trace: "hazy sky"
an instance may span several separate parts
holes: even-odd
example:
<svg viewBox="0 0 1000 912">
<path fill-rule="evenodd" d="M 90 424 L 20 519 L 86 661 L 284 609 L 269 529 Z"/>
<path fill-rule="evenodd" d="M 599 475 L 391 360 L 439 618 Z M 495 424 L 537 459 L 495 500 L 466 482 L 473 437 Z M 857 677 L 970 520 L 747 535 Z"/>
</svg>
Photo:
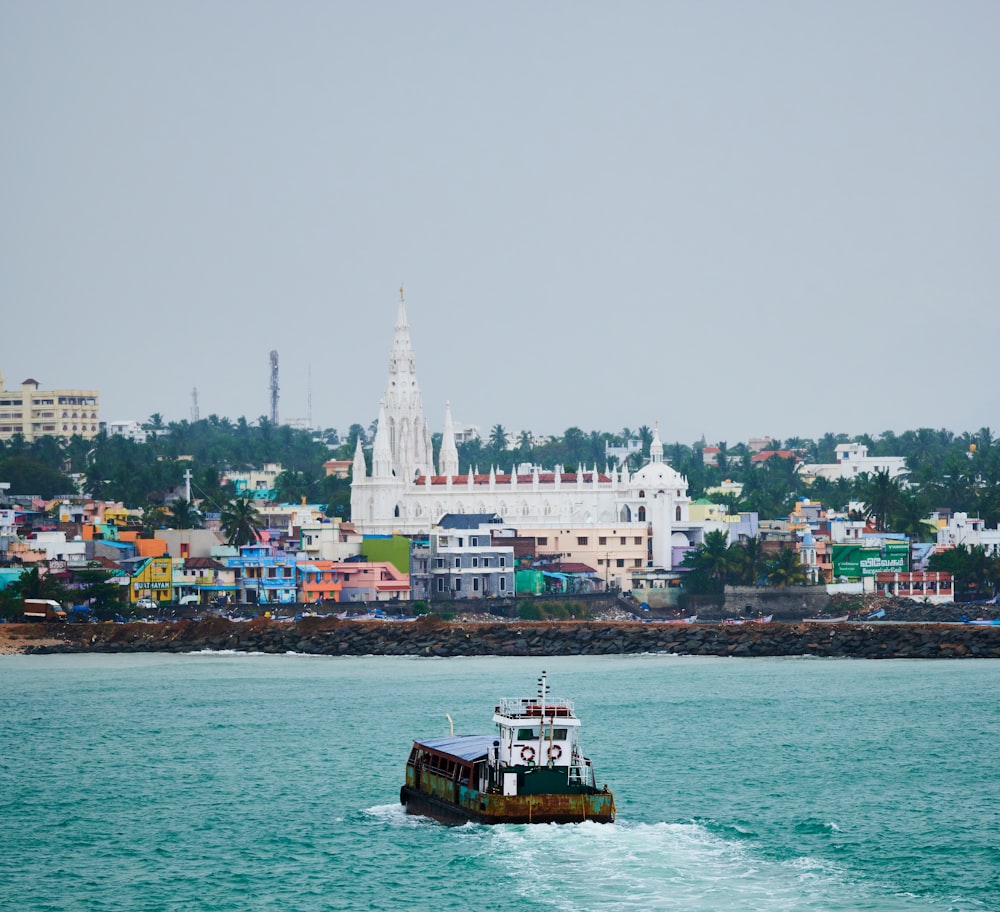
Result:
<svg viewBox="0 0 1000 912">
<path fill-rule="evenodd" d="M 202 415 L 257 418 L 269 412 L 269 351 L 280 352 L 281 419 L 307 417 L 339 430 L 375 419 L 385 382 L 399 287 L 404 285 L 425 409 L 432 429 L 440 431 L 447 399 L 457 422 L 558 434 L 570 426 L 611 431 L 658 422 L 665 441 L 713 441 L 945 427 L 958 431 L 998 426 L 1000 311 L 1000 5 L 996 2 L 466 2 L 0 2 L 0 367 L 9 388 L 32 376 L 43 386 L 99 389 L 103 419 L 189 418 L 195 386 Z"/>
</svg>

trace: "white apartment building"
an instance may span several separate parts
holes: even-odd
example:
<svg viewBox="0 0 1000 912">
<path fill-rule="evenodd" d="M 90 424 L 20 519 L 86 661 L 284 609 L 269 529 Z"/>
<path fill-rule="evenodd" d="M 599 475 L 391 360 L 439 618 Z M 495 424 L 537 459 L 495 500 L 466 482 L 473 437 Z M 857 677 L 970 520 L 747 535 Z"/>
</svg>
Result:
<svg viewBox="0 0 1000 912">
<path fill-rule="evenodd" d="M 803 464 L 797 469 L 807 482 L 821 477 L 831 480 L 844 478 L 851 479 L 863 474 L 874 474 L 878 472 L 888 472 L 891 479 L 907 474 L 904 458 L 891 456 L 869 456 L 865 445 L 856 442 L 839 444 L 835 448 L 836 463 L 832 464 Z"/>
</svg>

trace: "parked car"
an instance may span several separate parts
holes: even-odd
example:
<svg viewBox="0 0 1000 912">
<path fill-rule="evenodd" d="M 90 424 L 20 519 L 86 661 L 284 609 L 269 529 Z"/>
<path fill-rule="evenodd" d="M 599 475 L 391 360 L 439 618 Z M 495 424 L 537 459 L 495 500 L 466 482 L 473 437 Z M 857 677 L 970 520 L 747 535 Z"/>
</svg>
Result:
<svg viewBox="0 0 1000 912">
<path fill-rule="evenodd" d="M 135 606 L 138 611 L 154 611 L 158 608 L 157 603 L 155 600 L 148 598 L 141 598 L 136 601 Z"/>
</svg>

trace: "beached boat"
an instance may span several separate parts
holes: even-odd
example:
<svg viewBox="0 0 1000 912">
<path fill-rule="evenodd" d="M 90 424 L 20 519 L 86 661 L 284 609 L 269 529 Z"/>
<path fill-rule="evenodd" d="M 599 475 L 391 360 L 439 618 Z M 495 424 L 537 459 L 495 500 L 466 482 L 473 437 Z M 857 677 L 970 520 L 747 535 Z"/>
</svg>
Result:
<svg viewBox="0 0 1000 912">
<path fill-rule="evenodd" d="M 773 614 L 761 617 L 753 618 L 725 618 L 720 622 L 724 625 L 766 624 L 771 622 L 773 618 Z"/>
<path fill-rule="evenodd" d="M 819 617 L 803 618 L 804 622 L 808 623 L 835 624 L 844 623 L 848 621 L 849 615 L 843 615 L 836 617 Z"/>
<path fill-rule="evenodd" d="M 406 767 L 406 779 L 399 796 L 408 813 L 427 816 L 446 823 L 566 823 L 586 821 L 613 822 L 616 812 L 613 795 L 606 786 L 597 788 L 591 760 L 582 754 L 579 741 L 580 721 L 570 700 L 549 698 L 545 672 L 538 680 L 538 695 L 531 698 L 504 698 L 494 707 L 494 734 L 439 737 L 415 740 Z"/>
</svg>

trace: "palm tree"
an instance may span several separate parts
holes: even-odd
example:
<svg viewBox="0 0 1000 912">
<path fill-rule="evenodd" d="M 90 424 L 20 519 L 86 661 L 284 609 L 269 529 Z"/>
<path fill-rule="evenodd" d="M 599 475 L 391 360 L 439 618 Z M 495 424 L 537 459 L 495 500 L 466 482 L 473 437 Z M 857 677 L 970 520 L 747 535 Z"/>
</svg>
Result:
<svg viewBox="0 0 1000 912">
<path fill-rule="evenodd" d="M 275 498 L 278 502 L 294 503 L 299 501 L 303 498 L 310 499 L 313 485 L 310 478 L 303 472 L 285 469 L 277 477 L 275 483 L 276 487 Z"/>
<path fill-rule="evenodd" d="M 769 584 L 782 588 L 791 585 L 800 585 L 806 581 L 806 571 L 800 561 L 798 553 L 792 548 L 785 547 L 771 560 L 766 563 L 766 578 Z"/>
<path fill-rule="evenodd" d="M 913 541 L 923 541 L 932 535 L 933 523 L 928 517 L 929 512 L 922 497 L 915 493 L 900 491 L 899 500 L 890 515 L 891 528 L 895 531 L 906 535 Z"/>
<path fill-rule="evenodd" d="M 766 559 L 762 543 L 758 536 L 752 536 L 730 546 L 733 553 L 733 563 L 739 570 L 741 582 L 747 585 L 758 586 L 766 564 Z"/>
<path fill-rule="evenodd" d="M 262 519 L 252 498 L 241 495 L 229 503 L 223 510 L 221 516 L 221 525 L 223 533 L 227 536 L 227 543 L 238 548 L 258 540 L 258 533 L 262 526 Z"/>
<path fill-rule="evenodd" d="M 641 425 L 638 430 L 639 439 L 641 440 L 643 455 L 649 456 L 649 451 L 653 438 L 653 431 L 646 425 Z"/>
<path fill-rule="evenodd" d="M 533 448 L 533 442 L 531 432 L 525 429 L 521 431 L 518 440 L 518 447 L 519 453 L 522 459 L 529 459 Z"/>
<path fill-rule="evenodd" d="M 873 473 L 864 473 L 859 476 L 855 484 L 855 491 L 857 499 L 865 504 L 864 518 L 874 520 L 876 531 L 886 531 L 888 517 L 900 505 L 901 495 L 898 479 L 890 477 L 888 470 L 879 470 Z"/>
<path fill-rule="evenodd" d="M 192 529 L 201 527 L 201 519 L 200 514 L 193 503 L 184 498 L 177 498 L 171 503 L 170 508 L 173 527 L 177 529 Z"/>
<path fill-rule="evenodd" d="M 20 575 L 8 588 L 22 599 L 51 599 L 59 601 L 65 596 L 65 591 L 61 582 L 54 576 L 50 574 L 41 574 L 37 567 L 33 567 Z"/>
<path fill-rule="evenodd" d="M 507 432 L 503 425 L 498 423 L 491 429 L 488 443 L 491 448 L 494 462 L 498 461 L 502 453 L 506 452 L 507 446 Z"/>
</svg>

